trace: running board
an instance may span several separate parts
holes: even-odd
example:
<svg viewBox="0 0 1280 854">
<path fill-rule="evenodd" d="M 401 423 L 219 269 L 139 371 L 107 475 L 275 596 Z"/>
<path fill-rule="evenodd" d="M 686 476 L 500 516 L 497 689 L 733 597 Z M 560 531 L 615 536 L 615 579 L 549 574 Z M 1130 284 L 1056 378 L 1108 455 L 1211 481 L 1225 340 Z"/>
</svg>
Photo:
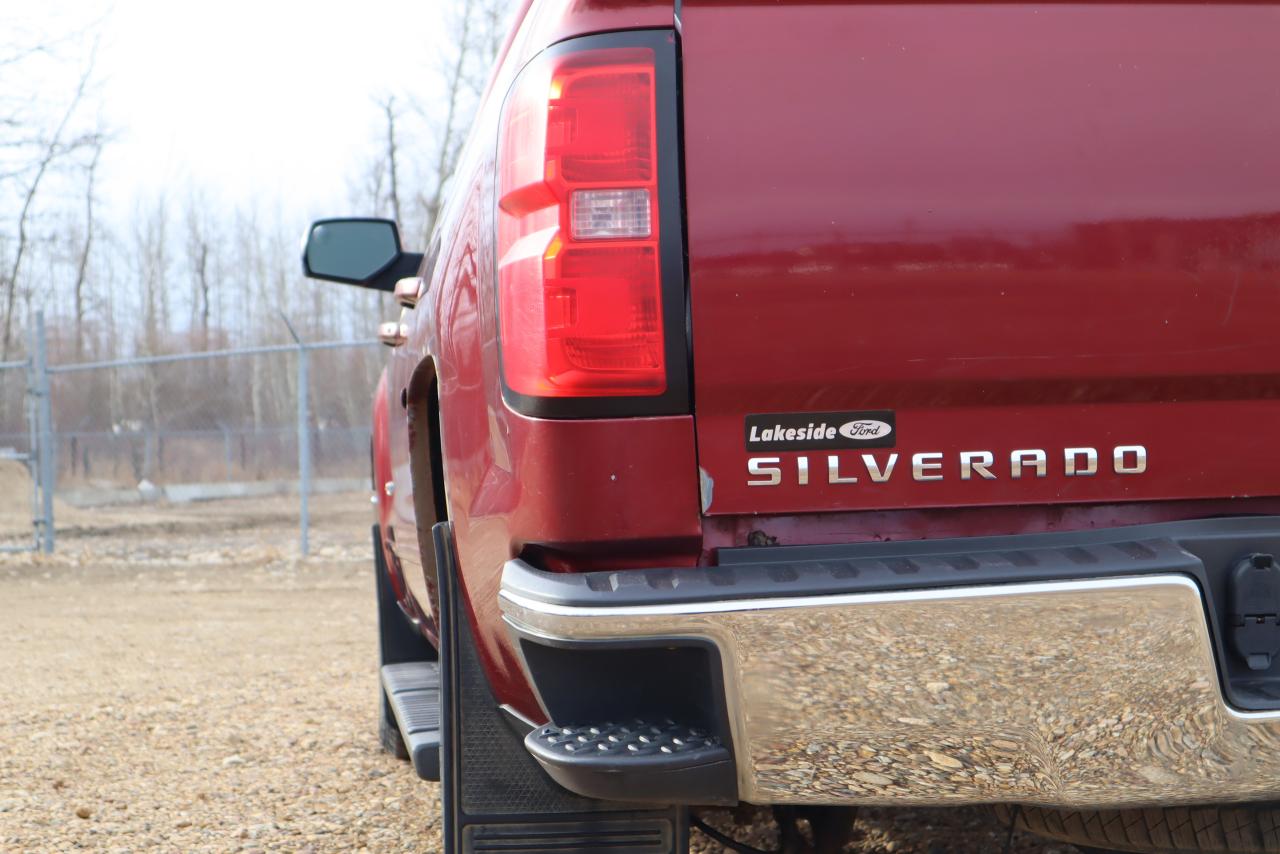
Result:
<svg viewBox="0 0 1280 854">
<path fill-rule="evenodd" d="M 403 740 L 418 776 L 425 780 L 440 782 L 440 692 L 439 667 L 437 662 L 410 662 L 385 665 L 381 668 L 381 681 Z"/>
</svg>

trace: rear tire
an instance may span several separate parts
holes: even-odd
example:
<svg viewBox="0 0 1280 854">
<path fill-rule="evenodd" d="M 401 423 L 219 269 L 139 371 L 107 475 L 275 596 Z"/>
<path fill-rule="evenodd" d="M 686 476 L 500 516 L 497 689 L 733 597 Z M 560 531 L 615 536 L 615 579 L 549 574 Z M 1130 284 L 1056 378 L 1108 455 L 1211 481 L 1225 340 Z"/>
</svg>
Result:
<svg viewBox="0 0 1280 854">
<path fill-rule="evenodd" d="M 1273 804 L 1239 804 L 1223 806 L 1181 807 L 1117 810 L 1062 810 L 1030 806 L 997 805 L 994 810 L 1002 822 L 1016 821 L 1017 827 L 1039 836 L 1075 844 L 1085 851 L 1106 852 L 1184 852 L 1191 854 L 1238 854 L 1242 852 L 1280 852 L 1280 806 Z"/>
</svg>

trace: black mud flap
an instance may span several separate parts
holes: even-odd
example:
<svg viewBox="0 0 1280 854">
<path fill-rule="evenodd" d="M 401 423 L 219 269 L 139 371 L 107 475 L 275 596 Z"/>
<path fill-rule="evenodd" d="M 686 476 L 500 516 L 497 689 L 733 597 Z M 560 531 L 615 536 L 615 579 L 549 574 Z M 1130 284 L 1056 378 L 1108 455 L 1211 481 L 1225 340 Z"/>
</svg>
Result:
<svg viewBox="0 0 1280 854">
<path fill-rule="evenodd" d="M 631 854 L 688 854 L 688 816 L 684 807 L 663 807 L 588 799 L 564 790 L 547 775 L 524 747 L 524 736 L 499 709 L 481 669 L 467 610 L 460 601 L 451 524 L 443 521 L 432 528 L 439 574 L 442 803 L 445 854 L 466 854 L 489 851 L 554 853 L 559 852 L 627 852 Z"/>
</svg>

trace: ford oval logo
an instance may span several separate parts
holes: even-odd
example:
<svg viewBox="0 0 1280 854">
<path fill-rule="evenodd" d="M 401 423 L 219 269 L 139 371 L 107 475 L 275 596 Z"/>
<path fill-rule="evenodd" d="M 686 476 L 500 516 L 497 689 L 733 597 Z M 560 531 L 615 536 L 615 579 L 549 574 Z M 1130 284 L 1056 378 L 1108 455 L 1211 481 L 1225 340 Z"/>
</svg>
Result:
<svg viewBox="0 0 1280 854">
<path fill-rule="evenodd" d="M 887 437 L 893 430 L 892 426 L 882 421 L 867 419 L 861 419 L 844 423 L 838 428 L 841 435 L 848 439 L 859 441 L 868 441 Z"/>
</svg>

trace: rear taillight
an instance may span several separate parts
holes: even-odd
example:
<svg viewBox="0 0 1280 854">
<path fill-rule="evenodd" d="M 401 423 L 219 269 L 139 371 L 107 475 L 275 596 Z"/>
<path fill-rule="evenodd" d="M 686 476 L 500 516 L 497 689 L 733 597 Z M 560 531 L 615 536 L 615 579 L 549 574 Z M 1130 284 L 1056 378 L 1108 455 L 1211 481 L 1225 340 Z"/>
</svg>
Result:
<svg viewBox="0 0 1280 854">
<path fill-rule="evenodd" d="M 674 50 L 669 33 L 632 33 L 570 41 L 546 52 L 523 69 L 504 103 L 498 145 L 497 276 L 499 321 L 504 387 L 518 401 L 647 398 L 671 403 L 673 390 L 685 398 L 683 346 L 683 280 L 675 151 L 660 151 L 665 135 L 674 142 L 674 67 Z M 567 412 L 535 406 L 535 414 L 605 414 L 586 407 Z M 664 210 L 676 212 L 672 222 L 665 222 Z M 609 412 L 619 413 L 616 399 Z"/>
</svg>

